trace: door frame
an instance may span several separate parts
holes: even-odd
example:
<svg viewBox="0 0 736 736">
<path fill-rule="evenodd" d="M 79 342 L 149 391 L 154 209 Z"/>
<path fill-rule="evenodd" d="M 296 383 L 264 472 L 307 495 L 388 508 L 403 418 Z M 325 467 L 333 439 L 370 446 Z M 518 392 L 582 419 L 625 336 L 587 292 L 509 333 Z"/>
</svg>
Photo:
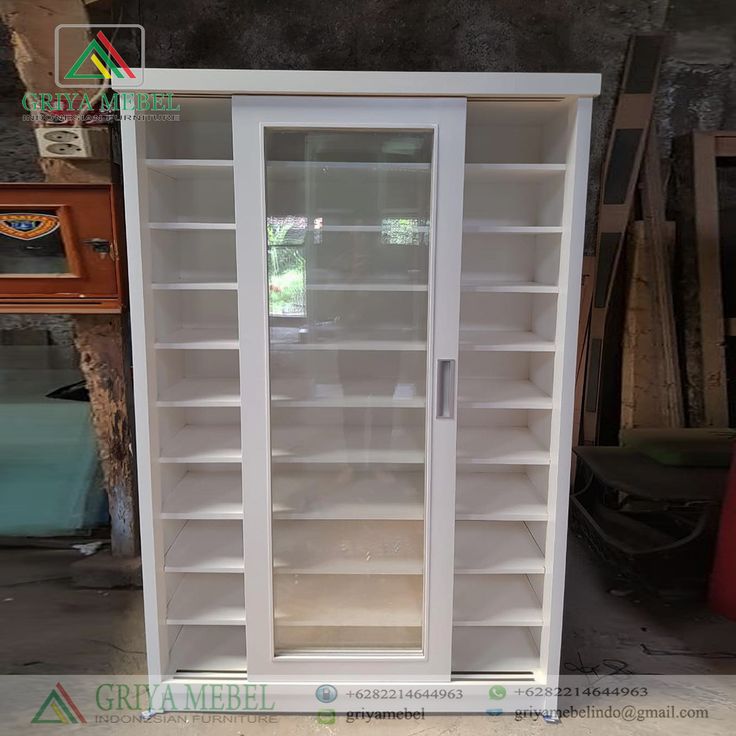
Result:
<svg viewBox="0 0 736 736">
<path fill-rule="evenodd" d="M 247 606 L 246 636 L 249 680 L 293 681 L 367 680 L 374 679 L 450 681 L 454 556 L 454 502 L 456 442 L 456 417 L 437 418 L 435 390 L 437 360 L 457 360 L 458 348 L 466 99 L 411 99 L 235 96 L 232 103 L 240 348 L 241 416 L 243 460 L 245 581 Z M 335 653 L 274 656 L 271 524 L 270 443 L 269 330 L 267 276 L 264 129 L 268 127 L 378 129 L 432 129 L 434 133 L 427 338 L 428 348 L 426 431 L 423 652 L 418 654 L 377 653 Z M 456 375 L 450 388 L 456 395 Z"/>
</svg>

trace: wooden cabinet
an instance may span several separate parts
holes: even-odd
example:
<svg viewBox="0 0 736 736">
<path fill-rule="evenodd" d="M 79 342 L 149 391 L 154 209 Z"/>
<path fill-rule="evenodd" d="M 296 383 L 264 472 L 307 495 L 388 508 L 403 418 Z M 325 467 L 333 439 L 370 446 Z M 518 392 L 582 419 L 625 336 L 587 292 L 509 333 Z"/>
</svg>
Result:
<svg viewBox="0 0 736 736">
<path fill-rule="evenodd" d="M 120 313 L 124 292 L 121 234 L 119 224 L 119 192 L 110 184 L 0 184 L 0 312 L 83 313 Z"/>
<path fill-rule="evenodd" d="M 438 711 L 485 711 L 489 683 L 555 683 L 559 661 L 575 351 L 591 104 L 599 79 L 591 75 L 362 74 L 265 72 L 215 73 L 206 86 L 201 72 L 146 70 L 153 88 L 179 93 L 180 121 L 123 121 L 123 134 L 149 669 L 152 678 L 182 684 L 206 676 L 273 684 L 281 695 L 277 710 L 313 710 L 315 684 L 338 683 L 337 710 L 360 709 L 347 693 L 365 682 L 457 688 L 463 696 L 425 704 Z M 404 697 L 384 704 L 389 709 L 413 704 Z M 512 696 L 500 706 L 519 708 Z"/>
</svg>

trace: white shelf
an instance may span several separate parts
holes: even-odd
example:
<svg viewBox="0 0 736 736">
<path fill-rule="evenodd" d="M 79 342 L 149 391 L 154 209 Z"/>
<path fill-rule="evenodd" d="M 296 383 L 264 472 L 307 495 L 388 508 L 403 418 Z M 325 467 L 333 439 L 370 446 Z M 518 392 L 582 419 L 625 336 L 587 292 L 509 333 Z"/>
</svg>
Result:
<svg viewBox="0 0 736 736">
<path fill-rule="evenodd" d="M 271 342 L 271 351 L 386 351 L 391 352 L 396 351 L 400 352 L 405 351 L 411 352 L 426 351 L 426 341 L 375 340 L 346 340 L 342 341 L 305 343 L 283 343 Z"/>
<path fill-rule="evenodd" d="M 148 225 L 149 229 L 162 230 L 236 230 L 235 222 L 190 222 L 168 221 L 166 222 L 150 222 Z"/>
<path fill-rule="evenodd" d="M 243 497 L 241 476 L 240 472 L 209 471 L 189 470 L 169 493 L 164 497 L 161 519 L 199 519 L 208 520 L 243 519 Z"/>
<path fill-rule="evenodd" d="M 560 174 L 566 172 L 566 165 L 562 163 L 465 163 L 466 180 L 478 178 L 483 179 L 491 178 L 506 179 L 539 179 Z"/>
<path fill-rule="evenodd" d="M 456 575 L 454 582 L 454 599 L 453 622 L 454 626 L 541 626 L 543 622 L 542 606 L 526 575 L 491 575 L 487 576 L 467 575 Z"/>
<path fill-rule="evenodd" d="M 518 427 L 508 427 L 470 428 L 460 426 L 458 430 L 458 451 L 457 456 L 459 465 L 547 465 L 550 461 L 549 449 L 542 446 L 529 429 Z"/>
<path fill-rule="evenodd" d="M 306 170 L 327 171 L 331 170 L 338 171 L 343 170 L 347 171 L 376 172 L 403 172 L 410 173 L 423 172 L 430 173 L 431 163 L 394 162 L 334 161 L 328 161 L 268 160 L 266 166 L 268 171 L 278 172 L 280 171 L 289 172 L 293 171 L 298 172 Z"/>
<path fill-rule="evenodd" d="M 476 627 L 456 627 L 453 631 L 452 658 L 452 671 L 458 673 L 532 673 L 540 667 L 540 653 L 528 629 L 523 627 L 490 627 L 483 629 Z"/>
<path fill-rule="evenodd" d="M 427 292 L 428 288 L 426 284 L 417 284 L 383 283 L 378 282 L 374 283 L 312 283 L 306 285 L 306 290 L 314 292 Z"/>
<path fill-rule="evenodd" d="M 423 524 L 415 522 L 351 521 L 277 521 L 272 532 L 274 573 L 358 575 L 421 575 L 423 568 Z"/>
<path fill-rule="evenodd" d="M 460 378 L 458 385 L 458 406 L 469 408 L 543 409 L 552 409 L 552 398 L 529 380 L 481 379 Z"/>
<path fill-rule="evenodd" d="M 167 551 L 165 557 L 164 570 L 168 573 L 244 573 L 243 540 L 243 528 L 241 523 L 221 521 L 189 521 L 184 525 Z"/>
<path fill-rule="evenodd" d="M 186 425 L 176 433 L 173 437 L 162 443 L 160 462 L 173 463 L 239 463 L 242 457 L 239 425 Z"/>
<path fill-rule="evenodd" d="M 220 349 L 233 350 L 239 349 L 239 344 L 237 328 L 186 327 L 174 331 L 158 338 L 155 343 L 156 349 L 191 349 L 214 350 Z"/>
<path fill-rule="evenodd" d="M 238 379 L 226 379 L 188 378 L 162 390 L 156 405 L 163 407 L 240 407 L 240 388 Z"/>
<path fill-rule="evenodd" d="M 239 574 L 190 574 L 183 576 L 168 605 L 166 624 L 175 625 L 245 625 L 244 577 Z"/>
<path fill-rule="evenodd" d="M 226 176 L 233 177 L 233 161 L 226 159 L 164 159 L 150 158 L 145 160 L 148 169 L 165 175 L 175 179 L 182 178 L 222 178 Z"/>
<path fill-rule="evenodd" d="M 505 283 L 501 282 L 495 283 L 490 282 L 480 283 L 469 281 L 462 282 L 462 290 L 467 293 L 547 293 L 554 294 L 559 292 L 559 287 L 555 285 L 544 284 L 535 282 L 511 282 Z"/>
<path fill-rule="evenodd" d="M 271 400 L 279 406 L 303 408 L 423 408 L 427 404 L 424 396 L 416 394 L 416 386 L 412 384 L 396 384 L 392 394 L 386 395 L 386 388 L 391 385 L 386 381 L 356 381 L 337 384 L 276 380 L 271 383 Z"/>
<path fill-rule="evenodd" d="M 466 574 L 542 574 L 545 570 L 545 562 L 544 555 L 537 545 L 524 522 L 476 521 L 461 521 L 456 523 L 455 552 L 455 572 Z"/>
<path fill-rule="evenodd" d="M 425 398 L 395 399 L 391 397 L 386 397 L 363 395 L 352 395 L 343 397 L 312 399 L 290 399 L 278 397 L 271 398 L 277 406 L 301 408 L 422 408 L 426 406 Z"/>
<path fill-rule="evenodd" d="M 323 225 L 320 227 L 311 226 L 304 228 L 304 232 L 341 233 L 383 233 L 387 229 L 385 225 L 381 224 L 374 225 L 358 224 L 344 224 L 342 225 Z M 430 228 L 426 225 L 414 225 L 411 230 L 415 233 L 429 233 Z"/>
<path fill-rule="evenodd" d="M 333 577 L 309 576 L 300 577 L 297 583 L 287 576 L 278 576 L 275 582 L 275 626 L 322 627 L 421 627 L 423 590 L 421 577 L 381 576 L 365 580 L 358 576 Z"/>
<path fill-rule="evenodd" d="M 418 655 L 421 650 L 422 631 L 419 625 L 407 627 L 388 627 L 376 626 L 370 627 L 342 626 L 338 627 L 322 626 L 299 627 L 287 625 L 277 625 L 276 632 L 280 652 L 316 652 L 329 655 L 338 647 L 344 650 L 352 650 L 351 653 L 366 653 L 376 649 L 381 650 L 404 651 L 411 650 Z"/>
<path fill-rule="evenodd" d="M 154 291 L 190 291 L 194 290 L 211 291 L 228 291 L 237 290 L 237 285 L 235 282 L 219 281 L 205 281 L 197 282 L 191 281 L 186 282 L 157 283 L 151 284 Z"/>
<path fill-rule="evenodd" d="M 425 447 L 422 429 L 410 433 L 404 428 L 374 427 L 368 435 L 358 427 L 320 427 L 318 432 L 313 426 L 299 426 L 287 428 L 272 428 L 272 460 L 273 464 L 302 463 L 338 464 L 353 463 L 409 464 L 422 465 L 425 461 Z"/>
<path fill-rule="evenodd" d="M 374 472 L 349 470 L 344 473 L 325 472 L 273 473 L 272 480 L 273 513 L 276 519 L 312 519 L 421 520 L 423 516 L 424 472 L 410 471 L 393 472 L 381 469 Z"/>
<path fill-rule="evenodd" d="M 461 329 L 460 342 L 460 350 L 471 352 L 517 351 L 528 352 L 555 352 L 555 342 L 544 338 L 530 331 L 482 330 L 465 331 Z"/>
<path fill-rule="evenodd" d="M 463 232 L 471 234 L 473 233 L 506 234 L 530 235 L 551 234 L 558 234 L 563 232 L 563 228 L 559 226 L 507 225 L 500 225 L 491 220 L 471 220 L 465 219 L 463 225 Z"/>
<path fill-rule="evenodd" d="M 318 472 L 302 473 L 275 473 L 272 477 L 273 512 L 276 519 L 374 519 L 419 520 L 423 518 L 424 476 L 422 472 L 411 471 L 391 472 L 386 469 L 372 473 L 367 471 L 346 471 L 346 475 Z"/>
<path fill-rule="evenodd" d="M 245 626 L 185 626 L 178 633 L 171 648 L 169 669 L 173 672 L 181 671 L 188 672 L 245 672 L 247 668 Z"/>
<path fill-rule="evenodd" d="M 461 472 L 457 474 L 456 489 L 456 520 L 480 520 L 499 521 L 503 520 L 544 521 L 548 516 L 546 504 L 543 498 L 524 472 L 483 472 L 475 473 Z"/>
</svg>

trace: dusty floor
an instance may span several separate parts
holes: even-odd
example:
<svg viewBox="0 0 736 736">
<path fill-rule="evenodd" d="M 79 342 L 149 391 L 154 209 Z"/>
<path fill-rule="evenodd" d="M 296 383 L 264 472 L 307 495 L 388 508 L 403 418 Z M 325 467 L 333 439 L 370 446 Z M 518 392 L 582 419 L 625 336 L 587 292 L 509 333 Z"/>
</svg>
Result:
<svg viewBox="0 0 736 736">
<path fill-rule="evenodd" d="M 653 674 L 678 676 L 716 674 L 736 676 L 736 623 L 711 613 L 704 604 L 687 602 L 670 603 L 633 593 L 621 596 L 625 586 L 605 572 L 584 546 L 574 536 L 569 541 L 562 652 L 562 671 L 573 673 L 595 669 L 600 673 L 617 670 L 642 675 Z"/>
<path fill-rule="evenodd" d="M 76 589 L 70 583 L 69 565 L 80 558 L 75 550 L 0 549 L 0 675 L 31 675 L 24 678 L 0 676 L 0 701 L 4 718 L 0 733 L 36 733 L 61 729 L 65 733 L 134 734 L 154 731 L 164 736 L 175 733 L 232 735 L 373 733 L 439 736 L 459 734 L 538 733 L 553 726 L 528 718 L 517 721 L 513 716 L 428 716 L 419 722 L 348 722 L 340 715 L 332 726 L 318 723 L 315 716 L 241 716 L 215 719 L 176 714 L 155 723 L 128 722 L 57 725 L 30 723 L 32 713 L 49 692 L 49 675 L 98 675 L 138 675 L 145 672 L 141 591 Z M 575 540 L 570 548 L 563 655 L 564 670 L 594 679 L 618 672 L 685 676 L 685 687 L 657 694 L 636 704 L 652 708 L 670 705 L 709 708 L 708 719 L 676 719 L 650 716 L 630 722 L 621 718 L 564 719 L 560 727 L 570 734 L 732 734 L 736 710 L 736 678 L 709 680 L 704 676 L 736 674 L 736 624 L 709 614 L 704 607 L 642 600 L 633 595 L 621 597 L 608 593 L 613 583 Z"/>
</svg>

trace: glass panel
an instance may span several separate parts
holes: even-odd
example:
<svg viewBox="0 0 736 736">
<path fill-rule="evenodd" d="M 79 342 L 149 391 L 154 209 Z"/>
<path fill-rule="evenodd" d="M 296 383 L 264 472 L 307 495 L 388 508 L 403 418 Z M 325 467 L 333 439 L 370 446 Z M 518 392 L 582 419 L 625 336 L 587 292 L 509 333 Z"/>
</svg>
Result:
<svg viewBox="0 0 736 736">
<path fill-rule="evenodd" d="M 365 651 L 421 652 L 423 643 L 427 322 L 433 133 L 425 130 L 270 129 L 265 134 L 270 333 L 272 530 L 276 654 Z"/>
<path fill-rule="evenodd" d="M 12 212 L 0 212 L 0 275 L 19 275 L 62 274 L 70 272 L 61 237 L 60 220 L 54 209 L 16 209 Z"/>
</svg>

